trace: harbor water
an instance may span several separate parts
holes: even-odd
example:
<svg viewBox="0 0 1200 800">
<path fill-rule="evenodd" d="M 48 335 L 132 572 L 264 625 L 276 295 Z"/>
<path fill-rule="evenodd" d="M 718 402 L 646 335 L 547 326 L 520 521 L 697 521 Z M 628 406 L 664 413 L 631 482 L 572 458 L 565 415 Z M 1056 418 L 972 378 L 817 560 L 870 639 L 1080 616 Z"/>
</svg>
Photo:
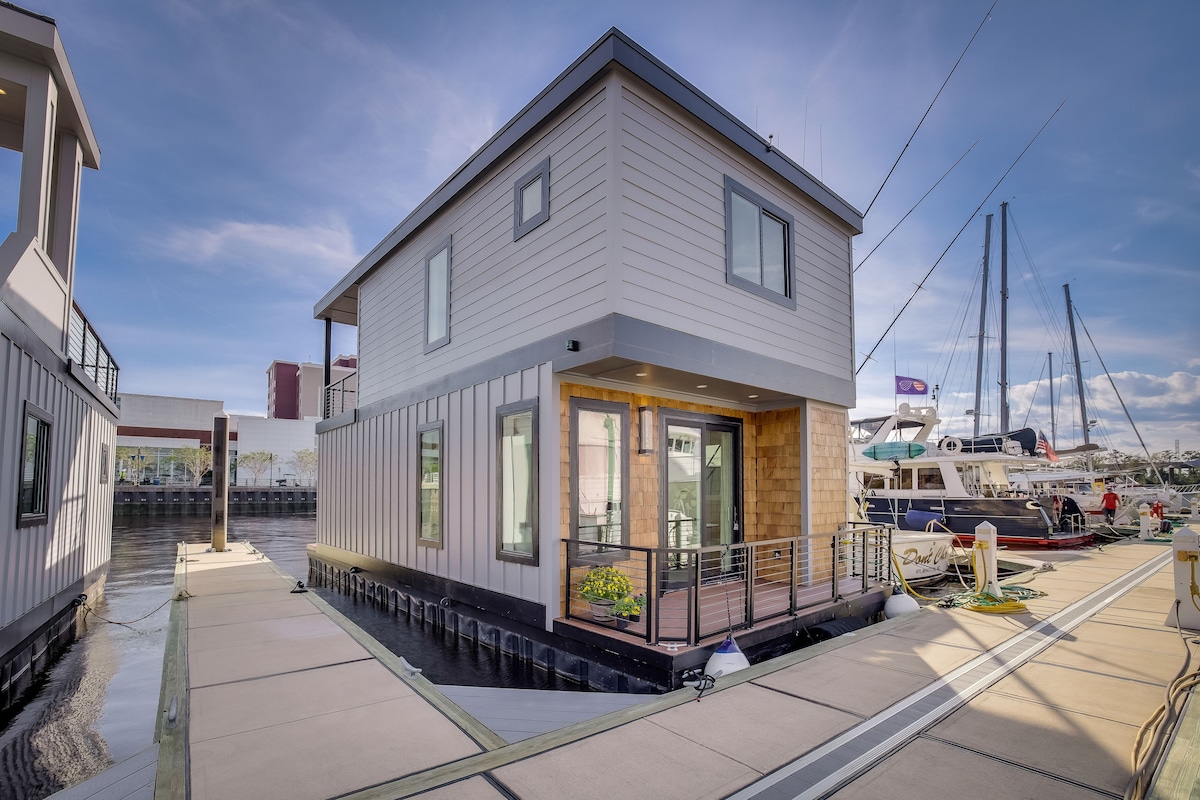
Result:
<svg viewBox="0 0 1200 800">
<path fill-rule="evenodd" d="M 88 614 L 77 641 L 55 663 L 26 706 L 0 730 L 0 799 L 37 800 L 87 779 L 149 747 L 153 741 L 178 542 L 204 542 L 210 538 L 207 518 L 125 517 L 114 522 L 111 564 L 104 598 L 87 601 L 93 612 Z M 449 632 L 380 608 L 358 597 L 312 586 L 312 590 L 394 652 L 402 655 L 434 683 L 519 688 L 578 689 L 578 685 Z M 315 513 L 295 515 L 233 516 L 229 524 L 229 540 L 249 542 L 267 555 L 283 571 L 307 582 L 308 565 L 306 545 L 315 539 Z"/>
</svg>

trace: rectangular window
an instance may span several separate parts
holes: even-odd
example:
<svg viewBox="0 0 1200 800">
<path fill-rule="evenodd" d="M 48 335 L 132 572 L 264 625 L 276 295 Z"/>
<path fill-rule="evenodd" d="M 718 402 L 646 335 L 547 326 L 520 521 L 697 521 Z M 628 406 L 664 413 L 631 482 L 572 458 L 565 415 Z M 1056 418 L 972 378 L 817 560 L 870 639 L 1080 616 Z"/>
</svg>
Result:
<svg viewBox="0 0 1200 800">
<path fill-rule="evenodd" d="M 439 421 L 418 427 L 418 495 L 419 499 L 418 520 L 418 544 L 439 548 L 443 546 L 443 530 L 442 526 L 443 512 L 443 423 Z"/>
<path fill-rule="evenodd" d="M 727 282 L 793 309 L 796 305 L 793 285 L 794 257 L 792 245 L 793 216 L 727 176 L 725 180 Z"/>
<path fill-rule="evenodd" d="M 451 240 L 447 238 L 436 246 L 425 258 L 426 291 L 425 338 L 424 352 L 429 352 L 448 343 L 450 339 L 450 284 L 451 262 Z"/>
<path fill-rule="evenodd" d="M 547 158 L 517 180 L 514 186 L 514 241 L 519 239 L 547 220 L 549 215 L 549 159 Z"/>
<path fill-rule="evenodd" d="M 101 484 L 107 484 L 109 481 L 109 474 L 110 464 L 109 445 L 103 442 L 100 446 L 100 460 L 99 471 Z"/>
<path fill-rule="evenodd" d="M 538 561 L 538 453 L 537 442 L 538 416 L 537 399 L 501 406 L 497 411 L 498 426 L 497 505 L 498 524 L 497 543 L 497 559 L 537 565 Z"/>
<path fill-rule="evenodd" d="M 23 445 L 17 526 L 21 527 L 42 524 L 48 520 L 48 508 L 50 465 L 50 436 L 53 419 L 51 415 L 30 403 L 26 403 Z"/>
<path fill-rule="evenodd" d="M 628 491 L 627 480 L 629 456 L 629 405 L 571 398 L 571 456 L 572 535 L 577 539 L 613 544 L 628 544 Z"/>
</svg>

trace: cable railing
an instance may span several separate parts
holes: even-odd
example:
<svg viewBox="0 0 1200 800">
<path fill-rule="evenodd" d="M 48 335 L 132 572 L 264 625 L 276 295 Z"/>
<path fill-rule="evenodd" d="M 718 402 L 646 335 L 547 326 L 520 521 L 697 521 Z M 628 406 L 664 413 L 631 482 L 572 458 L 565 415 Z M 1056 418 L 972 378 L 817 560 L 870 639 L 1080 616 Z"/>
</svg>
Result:
<svg viewBox="0 0 1200 800">
<path fill-rule="evenodd" d="M 327 419 L 347 411 L 357 409 L 357 373 L 355 372 L 325 387 L 324 398 L 324 413 L 323 418 Z"/>
<path fill-rule="evenodd" d="M 76 304 L 72 303 L 68 334 L 68 357 L 82 369 L 114 403 L 118 403 L 118 381 L 119 367 L 92 326 Z"/>
<path fill-rule="evenodd" d="M 578 539 L 562 539 L 566 563 L 565 604 L 567 618 L 640 638 L 650 644 L 676 643 L 690 646 L 728 630 L 742 629 L 862 592 L 892 579 L 891 525 L 861 525 L 829 533 L 706 547 L 648 548 Z"/>
</svg>

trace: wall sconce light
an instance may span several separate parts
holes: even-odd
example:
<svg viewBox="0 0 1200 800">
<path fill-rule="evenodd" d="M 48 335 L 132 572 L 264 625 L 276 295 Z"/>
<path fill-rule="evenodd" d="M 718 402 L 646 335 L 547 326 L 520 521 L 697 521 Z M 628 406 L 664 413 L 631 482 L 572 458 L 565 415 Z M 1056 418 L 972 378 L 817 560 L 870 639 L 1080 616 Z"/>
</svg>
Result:
<svg viewBox="0 0 1200 800">
<path fill-rule="evenodd" d="M 639 454 L 650 454 L 654 452 L 655 433 L 654 430 L 654 409 L 648 406 L 640 406 L 638 410 L 639 424 Z"/>
</svg>

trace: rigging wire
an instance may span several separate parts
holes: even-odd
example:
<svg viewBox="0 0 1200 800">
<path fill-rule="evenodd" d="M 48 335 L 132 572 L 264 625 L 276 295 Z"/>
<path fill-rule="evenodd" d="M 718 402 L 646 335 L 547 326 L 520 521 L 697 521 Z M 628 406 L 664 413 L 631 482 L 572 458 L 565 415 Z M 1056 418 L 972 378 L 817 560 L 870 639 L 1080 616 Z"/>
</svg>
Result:
<svg viewBox="0 0 1200 800">
<path fill-rule="evenodd" d="M 1066 102 L 1065 98 L 1033 137 L 979 204 L 927 272 L 903 306 L 876 343 L 867 354 L 855 373 L 857 376 L 871 359 L 880 344 L 895 325 L 897 321 L 923 288 L 925 283 L 984 205 L 1053 119 Z"/>
<path fill-rule="evenodd" d="M 899 220 L 862 259 L 852 272 L 856 273 L 890 236 L 916 209 L 971 151 L 981 141 L 977 139 L 959 158 Z"/>
<path fill-rule="evenodd" d="M 1165 486 L 1167 482 L 1160 473 L 1149 450 L 1135 424 L 1122 397 L 1117 389 L 1116 384 L 1103 361 L 1081 316 L 1076 307 L 1075 315 L 1084 331 L 1093 350 L 1096 355 L 1125 414 L 1147 457 L 1149 463 L 1160 483 Z"/>
<path fill-rule="evenodd" d="M 911 143 L 925 120 L 982 28 L 989 18 L 999 0 L 994 1 L 970 39 L 920 120 L 875 194 L 863 215 L 864 217 L 868 214 Z"/>
</svg>

